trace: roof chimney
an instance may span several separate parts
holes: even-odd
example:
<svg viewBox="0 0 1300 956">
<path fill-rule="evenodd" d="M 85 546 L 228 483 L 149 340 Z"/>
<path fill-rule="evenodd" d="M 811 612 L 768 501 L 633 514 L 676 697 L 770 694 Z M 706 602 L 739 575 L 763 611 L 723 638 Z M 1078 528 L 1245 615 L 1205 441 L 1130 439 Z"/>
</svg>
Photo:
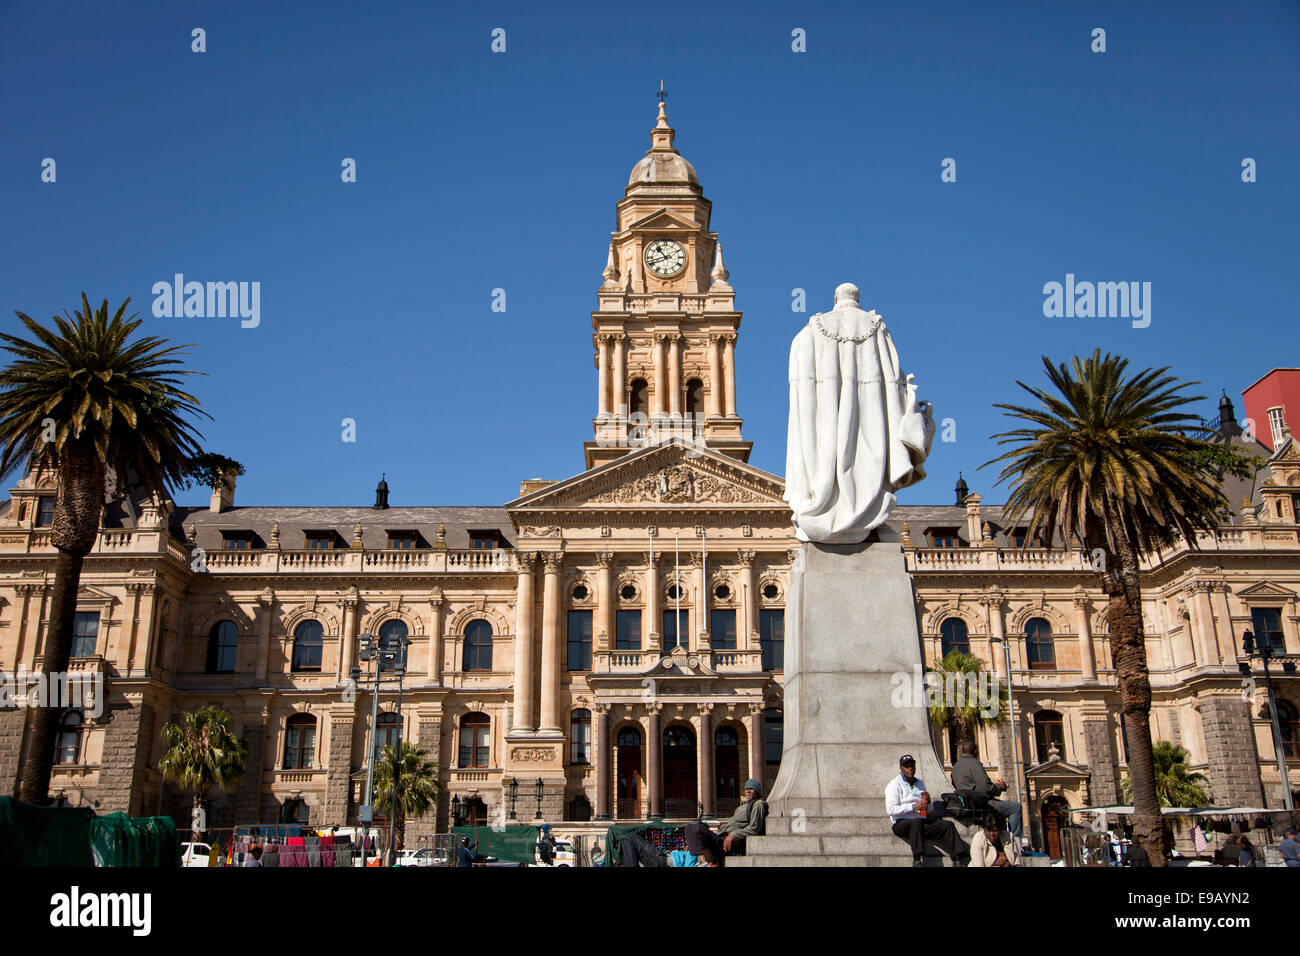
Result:
<svg viewBox="0 0 1300 956">
<path fill-rule="evenodd" d="M 376 491 L 376 500 L 373 508 L 376 510 L 385 510 L 389 508 L 388 497 L 389 493 L 389 489 L 385 479 L 386 475 L 381 473 L 381 480 L 377 486 Z"/>
<path fill-rule="evenodd" d="M 210 513 L 219 513 L 233 508 L 236 476 L 232 474 L 223 474 L 218 485 L 213 487 L 210 502 Z"/>
</svg>

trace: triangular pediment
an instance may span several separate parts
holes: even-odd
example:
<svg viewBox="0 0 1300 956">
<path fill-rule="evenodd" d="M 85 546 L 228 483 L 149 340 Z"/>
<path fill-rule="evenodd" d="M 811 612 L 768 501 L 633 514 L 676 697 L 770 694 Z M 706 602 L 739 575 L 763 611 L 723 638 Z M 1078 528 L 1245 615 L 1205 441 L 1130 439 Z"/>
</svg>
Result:
<svg viewBox="0 0 1300 956">
<path fill-rule="evenodd" d="M 1259 598 L 1275 598 L 1281 600 L 1289 600 L 1296 597 L 1296 593 L 1290 589 L 1265 581 L 1253 585 L 1237 592 L 1240 597 Z"/>
<path fill-rule="evenodd" d="M 1090 777 L 1090 772 L 1058 758 L 1054 758 L 1030 768 L 1026 772 L 1026 777 L 1065 777 L 1086 778 Z"/>
<path fill-rule="evenodd" d="M 111 593 L 91 585 L 79 585 L 77 592 L 77 600 L 80 602 L 95 602 L 99 601 L 110 602 L 115 602 L 119 599 Z"/>
<path fill-rule="evenodd" d="M 669 508 L 686 507 L 742 509 L 749 507 L 765 510 L 788 508 L 782 497 L 784 486 L 781 478 L 690 441 L 676 438 L 637 450 L 598 467 L 516 499 L 505 506 L 511 512 L 578 508 L 607 509 L 658 507 Z"/>
<path fill-rule="evenodd" d="M 646 230 L 695 231 L 701 228 L 700 224 L 679 214 L 665 208 L 661 208 L 637 221 L 630 223 L 628 227 L 631 230 Z"/>
</svg>

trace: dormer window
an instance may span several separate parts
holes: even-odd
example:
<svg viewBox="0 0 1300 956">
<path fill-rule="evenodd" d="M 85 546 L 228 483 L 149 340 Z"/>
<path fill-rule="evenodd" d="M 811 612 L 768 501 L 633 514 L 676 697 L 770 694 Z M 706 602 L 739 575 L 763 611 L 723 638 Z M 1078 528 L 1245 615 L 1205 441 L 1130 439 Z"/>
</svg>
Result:
<svg viewBox="0 0 1300 956">
<path fill-rule="evenodd" d="M 52 527 L 56 498 L 53 496 L 43 496 L 38 499 L 35 525 L 37 528 Z"/>
<path fill-rule="evenodd" d="M 307 531 L 305 534 L 305 547 L 309 550 L 330 550 L 336 548 L 336 534 L 332 531 Z"/>
<path fill-rule="evenodd" d="M 469 533 L 471 546 L 472 549 L 485 550 L 495 549 L 499 547 L 499 534 L 495 531 L 473 531 L 472 529 Z"/>
<path fill-rule="evenodd" d="M 958 529 L 954 527 L 929 528 L 930 546 L 934 548 L 955 548 L 960 547 L 960 540 L 958 536 Z"/>
<path fill-rule="evenodd" d="M 235 531 L 222 531 L 223 541 L 223 549 L 228 551 L 239 550 L 248 550 L 252 548 L 253 544 L 253 538 L 252 533 L 248 531 L 237 530 Z"/>
<path fill-rule="evenodd" d="M 392 550 L 410 550 L 417 548 L 417 533 L 414 531 L 388 531 L 388 548 Z"/>
</svg>

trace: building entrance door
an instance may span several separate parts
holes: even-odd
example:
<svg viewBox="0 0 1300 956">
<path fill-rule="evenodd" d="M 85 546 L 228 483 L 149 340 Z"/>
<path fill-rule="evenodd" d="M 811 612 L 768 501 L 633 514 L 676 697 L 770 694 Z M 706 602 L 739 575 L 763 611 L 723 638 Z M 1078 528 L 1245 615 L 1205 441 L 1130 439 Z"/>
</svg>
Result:
<svg viewBox="0 0 1300 956">
<path fill-rule="evenodd" d="M 665 729 L 663 745 L 663 778 L 664 814 L 666 818 L 696 817 L 697 813 L 698 796 L 697 781 L 697 757 L 695 736 L 690 727 L 674 725 Z"/>
<path fill-rule="evenodd" d="M 626 728 L 618 733 L 616 767 L 617 799 L 616 814 L 618 819 L 638 819 L 641 815 L 641 781 L 642 738 L 639 731 L 634 728 Z"/>
<path fill-rule="evenodd" d="M 1044 847 L 1048 856 L 1053 859 L 1062 858 L 1061 831 L 1066 824 L 1066 818 L 1065 801 L 1060 797 L 1053 796 L 1046 799 L 1041 813 L 1044 839 Z"/>
<path fill-rule="evenodd" d="M 740 770 L 739 739 L 735 730 L 729 727 L 721 727 L 715 733 L 716 813 L 728 816 L 733 813 L 739 804 L 740 792 Z"/>
</svg>

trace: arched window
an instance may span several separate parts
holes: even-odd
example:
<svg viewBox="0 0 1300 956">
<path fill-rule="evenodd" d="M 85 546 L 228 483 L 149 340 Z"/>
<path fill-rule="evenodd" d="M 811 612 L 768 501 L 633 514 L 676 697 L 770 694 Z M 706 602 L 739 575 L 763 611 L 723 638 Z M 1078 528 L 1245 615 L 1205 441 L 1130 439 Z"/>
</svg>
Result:
<svg viewBox="0 0 1300 956">
<path fill-rule="evenodd" d="M 406 655 L 409 644 L 407 640 L 408 632 L 406 624 L 401 619 L 392 619 L 382 625 L 379 632 L 379 646 L 381 650 L 386 651 L 400 649 L 400 659 L 404 667 L 406 662 Z M 381 656 L 379 669 L 390 671 L 394 669 L 396 661 L 390 662 Z"/>
<path fill-rule="evenodd" d="M 1030 670 L 1054 670 L 1056 666 L 1051 628 L 1048 622 L 1041 618 L 1032 618 L 1026 624 L 1026 651 Z"/>
<path fill-rule="evenodd" d="M 648 383 L 643 379 L 634 379 L 630 386 L 630 413 L 648 417 L 650 411 Z"/>
<path fill-rule="evenodd" d="M 305 620 L 298 624 L 294 632 L 294 640 L 291 669 L 295 671 L 321 671 L 323 643 L 322 642 L 323 630 L 321 623 L 314 620 Z"/>
<path fill-rule="evenodd" d="M 1066 759 L 1062 715 L 1057 711 L 1043 710 L 1034 715 L 1034 723 L 1038 763 L 1045 763 L 1050 759 L 1052 746 L 1055 746 L 1059 756 L 1062 760 Z"/>
<path fill-rule="evenodd" d="M 288 719 L 286 726 L 286 734 L 283 769 L 310 769 L 314 768 L 316 745 L 316 718 L 309 714 L 295 714 Z"/>
<path fill-rule="evenodd" d="M 704 388 L 702 382 L 697 379 L 690 379 L 686 385 L 686 409 L 697 421 L 705 416 L 704 397 Z"/>
<path fill-rule="evenodd" d="M 964 654 L 970 654 L 970 649 L 967 626 L 961 618 L 950 617 L 943 621 L 940 628 L 941 642 L 941 658 L 954 651 Z"/>
<path fill-rule="evenodd" d="M 481 712 L 471 712 L 461 719 L 459 742 L 459 766 L 463 768 L 486 767 L 490 766 L 490 718 Z"/>
<path fill-rule="evenodd" d="M 236 666 L 236 656 L 238 629 L 233 621 L 227 620 L 218 623 L 211 629 L 208 644 L 206 669 L 208 673 L 234 673 Z"/>
<path fill-rule="evenodd" d="M 1285 756 L 1290 759 L 1300 758 L 1300 718 L 1295 707 L 1289 702 L 1285 700 L 1277 700 L 1277 713 L 1282 744 Z"/>
<path fill-rule="evenodd" d="M 492 658 L 493 638 L 491 625 L 485 620 L 477 619 L 468 624 L 465 631 L 462 668 L 465 671 L 492 671 Z"/>
<path fill-rule="evenodd" d="M 642 740 L 641 735 L 639 730 L 633 727 L 625 727 L 619 733 L 617 739 L 617 746 L 640 747 Z"/>
<path fill-rule="evenodd" d="M 77 764 L 81 762 L 83 730 L 83 716 L 81 711 L 73 709 L 65 712 L 60 719 L 55 738 L 54 764 L 58 765 Z"/>
<path fill-rule="evenodd" d="M 570 725 L 570 764 L 579 765 L 585 765 L 590 764 L 591 744 L 591 712 L 586 709 L 576 709 L 571 712 Z"/>
</svg>

